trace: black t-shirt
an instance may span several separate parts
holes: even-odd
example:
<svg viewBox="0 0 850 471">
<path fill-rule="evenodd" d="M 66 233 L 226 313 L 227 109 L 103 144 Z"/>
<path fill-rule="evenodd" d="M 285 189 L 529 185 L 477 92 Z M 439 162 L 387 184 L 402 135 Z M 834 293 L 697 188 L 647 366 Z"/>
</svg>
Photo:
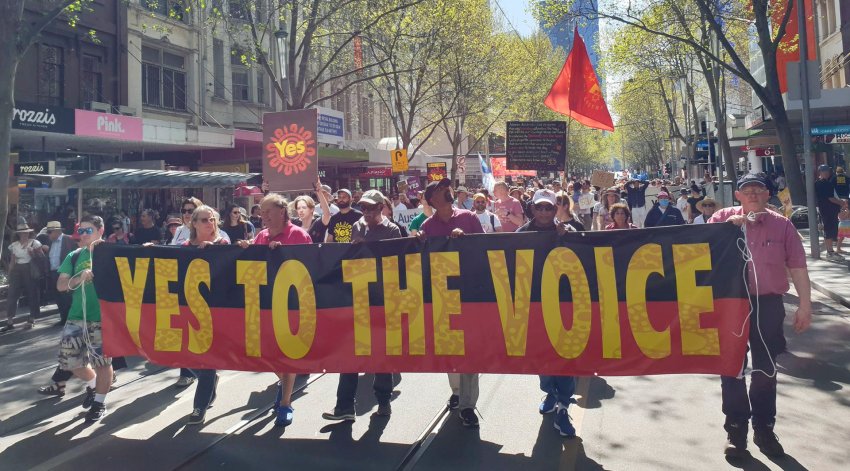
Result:
<svg viewBox="0 0 850 471">
<path fill-rule="evenodd" d="M 705 198 L 704 196 L 701 196 L 696 198 L 692 197 L 688 197 L 687 199 L 687 203 L 688 203 L 690 207 L 691 214 L 694 218 L 695 217 L 700 214 L 700 212 L 697 208 L 697 203 Z"/>
<path fill-rule="evenodd" d="M 584 231 L 586 230 L 583 224 L 575 219 L 571 219 L 570 221 L 566 221 L 565 224 L 572 227 L 575 231 Z"/>
<path fill-rule="evenodd" d="M 325 236 L 328 227 L 324 225 L 320 216 L 316 216 L 313 221 L 309 229 L 308 228 L 308 233 L 314 243 L 320 243 L 324 242 Z"/>
<path fill-rule="evenodd" d="M 137 228 L 131 241 L 131 243 L 140 245 L 148 242 L 161 243 L 162 239 L 162 233 L 158 227 L 154 226 L 148 228 L 141 227 Z"/>
<path fill-rule="evenodd" d="M 818 207 L 828 211 L 834 209 L 837 211 L 838 206 L 829 201 L 829 198 L 835 197 L 835 183 L 833 179 L 818 179 L 815 184 L 815 190 Z"/>
<path fill-rule="evenodd" d="M 345 213 L 341 211 L 331 217 L 328 226 L 328 233 L 333 237 L 333 241 L 338 242 L 351 242 L 352 226 L 362 217 L 362 213 L 353 209 Z"/>
<path fill-rule="evenodd" d="M 235 226 L 222 226 L 222 230 L 227 234 L 231 242 L 234 243 L 240 240 L 248 240 L 253 228 L 253 224 L 249 222 L 245 223 L 241 223 Z"/>
<path fill-rule="evenodd" d="M 840 197 L 838 198 L 847 199 L 850 195 L 850 179 L 844 174 L 839 174 L 834 177 L 835 187 L 836 194 Z"/>
</svg>

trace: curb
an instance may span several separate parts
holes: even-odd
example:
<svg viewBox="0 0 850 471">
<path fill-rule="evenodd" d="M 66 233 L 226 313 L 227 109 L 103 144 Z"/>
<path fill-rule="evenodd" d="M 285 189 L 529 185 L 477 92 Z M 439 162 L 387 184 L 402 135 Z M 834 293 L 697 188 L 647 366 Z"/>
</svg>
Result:
<svg viewBox="0 0 850 471">
<path fill-rule="evenodd" d="M 810 282 L 813 289 L 823 294 L 833 300 L 839 303 L 845 307 L 850 308 L 850 300 L 840 295 L 818 282 L 810 279 Z"/>
</svg>

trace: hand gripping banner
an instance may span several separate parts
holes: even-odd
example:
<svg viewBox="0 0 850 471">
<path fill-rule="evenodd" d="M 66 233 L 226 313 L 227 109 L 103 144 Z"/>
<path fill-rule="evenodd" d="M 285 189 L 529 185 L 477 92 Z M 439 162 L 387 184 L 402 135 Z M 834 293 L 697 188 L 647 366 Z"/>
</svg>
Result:
<svg viewBox="0 0 850 471">
<path fill-rule="evenodd" d="M 729 223 L 654 229 L 577 233 L 533 233 L 470 235 L 454 239 L 434 238 L 424 242 L 411 238 L 370 243 L 285 246 L 271 250 L 266 247 L 213 246 L 202 249 L 179 247 L 142 247 L 102 244 L 94 249 L 94 281 L 102 309 L 105 351 L 110 355 L 141 355 L 161 365 L 255 371 L 322 372 L 463 372 L 571 375 L 636 375 L 677 373 L 738 374 L 746 349 L 747 315 L 749 308 L 743 277 L 744 261 L 736 246 L 741 231 Z"/>
</svg>

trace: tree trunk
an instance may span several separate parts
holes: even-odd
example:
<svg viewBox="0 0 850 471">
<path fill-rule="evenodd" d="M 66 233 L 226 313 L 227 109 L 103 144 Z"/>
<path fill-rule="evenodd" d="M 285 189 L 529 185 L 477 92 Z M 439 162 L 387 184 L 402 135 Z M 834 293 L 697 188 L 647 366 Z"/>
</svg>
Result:
<svg viewBox="0 0 850 471">
<path fill-rule="evenodd" d="M 791 194 L 792 202 L 796 205 L 806 205 L 806 188 L 798 159 L 796 153 L 796 145 L 793 138 L 793 130 L 788 119 L 783 106 L 775 115 L 773 110 L 770 111 L 773 118 L 777 133 L 780 138 L 781 154 L 781 158 L 787 185 Z"/>
<path fill-rule="evenodd" d="M 8 200 L 11 136 L 11 128 L 14 106 L 14 94 L 16 71 L 18 63 L 17 52 L 15 48 L 16 43 L 12 42 L 4 45 L 0 52 L 0 244 L 4 245 L 6 222 L 8 215 Z M 0 247 L 0 253 L 2 253 L 2 247 Z"/>
</svg>

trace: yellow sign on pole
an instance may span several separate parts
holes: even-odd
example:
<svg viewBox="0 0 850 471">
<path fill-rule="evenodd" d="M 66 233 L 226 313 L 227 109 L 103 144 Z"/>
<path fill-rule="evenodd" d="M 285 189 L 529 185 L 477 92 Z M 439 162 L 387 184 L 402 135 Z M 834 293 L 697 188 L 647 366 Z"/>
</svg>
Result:
<svg viewBox="0 0 850 471">
<path fill-rule="evenodd" d="M 392 164 L 392 171 L 396 173 L 408 171 L 409 165 L 407 154 L 407 149 L 396 149 L 390 151 L 391 160 Z"/>
</svg>

